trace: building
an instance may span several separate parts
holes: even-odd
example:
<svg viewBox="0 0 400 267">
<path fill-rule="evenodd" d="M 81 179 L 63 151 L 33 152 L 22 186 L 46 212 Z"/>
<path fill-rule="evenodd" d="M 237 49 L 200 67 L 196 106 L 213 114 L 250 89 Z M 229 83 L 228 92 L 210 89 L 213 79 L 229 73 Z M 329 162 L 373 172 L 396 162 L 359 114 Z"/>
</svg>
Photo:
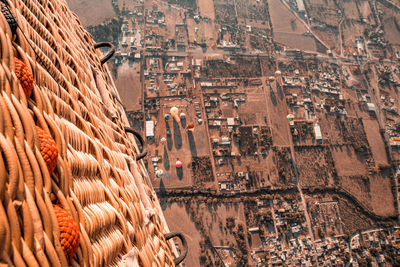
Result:
<svg viewBox="0 0 400 267">
<path fill-rule="evenodd" d="M 374 113 L 376 113 L 376 108 L 374 104 L 372 103 L 367 103 L 367 107 L 369 112 Z"/>
<path fill-rule="evenodd" d="M 221 145 L 230 145 L 231 143 L 230 138 L 228 137 L 224 137 L 222 138 L 221 139 Z"/>
<path fill-rule="evenodd" d="M 296 1 L 297 5 L 298 13 L 305 18 L 305 8 L 303 0 L 298 0 Z"/>
<path fill-rule="evenodd" d="M 234 126 L 235 125 L 235 121 L 234 118 L 227 118 L 227 122 L 228 126 Z"/>
<path fill-rule="evenodd" d="M 260 231 L 259 227 L 251 227 L 253 228 L 249 228 L 248 230 L 250 233 L 259 232 Z"/>
<path fill-rule="evenodd" d="M 146 137 L 149 138 L 154 138 L 154 130 L 155 126 L 154 121 L 146 121 Z"/>
<path fill-rule="evenodd" d="M 318 141 L 316 142 L 318 142 L 322 141 L 322 137 L 321 130 L 319 124 L 316 123 L 314 126 L 315 139 Z"/>
</svg>

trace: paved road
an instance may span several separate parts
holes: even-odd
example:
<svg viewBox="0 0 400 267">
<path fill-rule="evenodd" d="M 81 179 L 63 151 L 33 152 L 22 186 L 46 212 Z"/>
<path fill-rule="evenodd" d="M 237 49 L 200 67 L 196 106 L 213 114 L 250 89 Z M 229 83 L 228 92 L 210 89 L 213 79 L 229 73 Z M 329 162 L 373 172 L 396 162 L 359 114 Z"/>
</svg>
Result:
<svg viewBox="0 0 400 267">
<path fill-rule="evenodd" d="M 292 59 L 295 57 L 287 56 L 283 53 L 269 54 L 271 53 L 249 52 L 240 52 L 234 53 L 220 49 L 208 49 L 205 51 L 199 48 L 197 49 L 188 49 L 184 52 L 178 51 L 174 51 L 170 50 L 165 52 L 154 53 L 148 52 L 143 50 L 146 55 L 157 54 L 162 55 L 162 54 L 182 56 L 187 56 L 189 53 L 193 56 L 201 56 L 205 57 L 210 56 L 226 55 L 237 56 L 250 56 L 269 57 L 279 59 Z M 355 58 L 354 57 L 338 56 L 334 57 L 313 51 L 302 51 L 311 56 L 306 57 L 302 60 L 312 59 L 313 56 L 319 60 L 323 60 L 328 61 L 334 63 L 349 63 L 360 64 L 360 65 L 369 63 L 374 64 L 382 63 L 391 64 L 398 64 L 398 62 L 387 59 L 381 60 L 377 59 Z"/>
</svg>

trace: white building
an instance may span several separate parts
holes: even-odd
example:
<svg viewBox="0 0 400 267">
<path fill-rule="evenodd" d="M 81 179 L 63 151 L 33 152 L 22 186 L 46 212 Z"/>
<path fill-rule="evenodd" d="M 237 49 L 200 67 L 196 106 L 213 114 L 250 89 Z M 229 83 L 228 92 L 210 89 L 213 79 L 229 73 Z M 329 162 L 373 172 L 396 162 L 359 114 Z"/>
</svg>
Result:
<svg viewBox="0 0 400 267">
<path fill-rule="evenodd" d="M 298 0 L 296 1 L 297 3 L 297 7 L 299 12 L 305 12 L 305 8 L 303 0 Z"/>
<path fill-rule="evenodd" d="M 227 122 L 228 126 L 234 126 L 235 124 L 234 118 L 227 118 Z"/>
<path fill-rule="evenodd" d="M 316 123 L 314 126 L 315 138 L 318 141 L 322 141 L 322 137 L 321 130 L 319 124 Z"/>
<path fill-rule="evenodd" d="M 376 111 L 375 105 L 372 103 L 367 103 L 367 107 L 369 112 L 371 112 L 375 113 Z"/>
<path fill-rule="evenodd" d="M 154 136 L 154 130 L 155 126 L 154 121 L 146 121 L 146 137 L 149 138 L 153 138 Z"/>
</svg>

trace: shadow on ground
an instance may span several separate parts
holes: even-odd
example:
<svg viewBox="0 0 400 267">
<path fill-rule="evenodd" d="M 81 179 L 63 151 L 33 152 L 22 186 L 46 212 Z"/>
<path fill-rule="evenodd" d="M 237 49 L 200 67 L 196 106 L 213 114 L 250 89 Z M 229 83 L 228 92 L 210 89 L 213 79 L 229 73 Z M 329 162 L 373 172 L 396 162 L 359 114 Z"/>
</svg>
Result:
<svg viewBox="0 0 400 267">
<path fill-rule="evenodd" d="M 181 124 L 183 129 L 186 129 L 187 124 L 186 119 L 184 116 L 182 119 L 181 117 Z"/>
<path fill-rule="evenodd" d="M 170 133 L 170 135 L 166 135 L 167 143 L 168 150 L 172 150 L 173 142 L 171 135 Z M 166 122 L 166 132 L 169 132 L 167 131 L 171 132 L 171 130 L 168 122 Z"/>
<path fill-rule="evenodd" d="M 277 92 L 280 99 L 283 100 L 283 93 L 282 88 L 278 81 L 276 81 Z"/>
<path fill-rule="evenodd" d="M 173 132 L 174 138 L 175 147 L 178 151 L 182 146 L 182 137 L 180 129 L 178 122 L 177 123 L 175 119 L 173 122 L 173 126 L 174 134 Z"/>
<path fill-rule="evenodd" d="M 162 196 L 165 196 L 166 191 L 165 186 L 162 179 L 160 179 L 159 196 L 160 196 L 159 201 L 160 199 L 160 205 L 162 209 L 162 210 L 166 210 L 167 206 L 167 198 Z"/>
<path fill-rule="evenodd" d="M 269 86 L 270 88 L 270 97 L 273 104 L 275 106 L 277 105 L 277 101 L 276 96 L 271 85 Z"/>
<path fill-rule="evenodd" d="M 195 141 L 193 133 L 194 132 L 188 131 L 189 147 L 190 145 L 191 154 L 193 158 L 196 157 L 197 157 L 197 150 Z"/>
<path fill-rule="evenodd" d="M 180 168 L 176 168 L 177 175 L 180 180 L 184 179 L 183 178 L 183 168 L 182 167 Z"/>
<path fill-rule="evenodd" d="M 165 170 L 169 170 L 170 168 L 170 162 L 167 149 L 164 145 L 164 148 L 163 163 Z"/>
</svg>

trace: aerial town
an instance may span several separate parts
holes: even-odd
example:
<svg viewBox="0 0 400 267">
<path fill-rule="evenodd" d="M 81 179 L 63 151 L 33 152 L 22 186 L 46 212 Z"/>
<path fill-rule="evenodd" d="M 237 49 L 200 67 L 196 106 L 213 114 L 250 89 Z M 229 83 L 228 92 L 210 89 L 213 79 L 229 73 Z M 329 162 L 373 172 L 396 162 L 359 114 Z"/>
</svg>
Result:
<svg viewBox="0 0 400 267">
<path fill-rule="evenodd" d="M 188 238 L 189 253 L 183 266 L 400 266 L 400 229 L 399 225 L 400 166 L 400 0 L 110 0 L 110 13 L 107 18 L 88 18 L 85 25 L 96 40 L 112 40 L 117 50 L 110 66 L 115 77 L 118 90 L 132 126 L 143 134 L 148 152 L 145 162 L 170 228 L 184 233 Z"/>
</svg>

